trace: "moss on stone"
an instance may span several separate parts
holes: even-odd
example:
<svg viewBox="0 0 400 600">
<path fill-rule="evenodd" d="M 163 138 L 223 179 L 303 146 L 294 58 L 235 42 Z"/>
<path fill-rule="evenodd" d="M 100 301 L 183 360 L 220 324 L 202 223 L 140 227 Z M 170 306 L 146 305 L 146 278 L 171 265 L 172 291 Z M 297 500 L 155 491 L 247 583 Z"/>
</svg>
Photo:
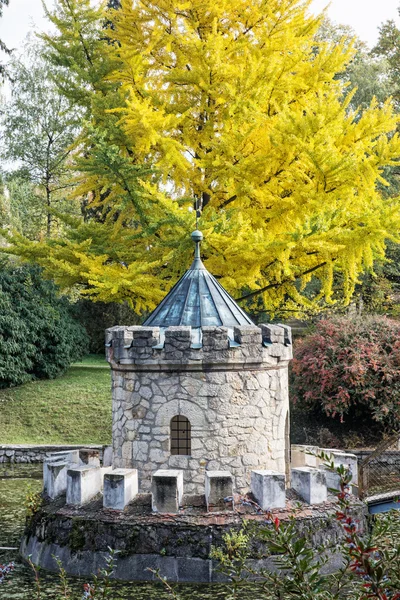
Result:
<svg viewBox="0 0 400 600">
<path fill-rule="evenodd" d="M 85 523 L 80 519 L 72 518 L 72 526 L 69 537 L 69 541 L 68 545 L 72 552 L 76 552 L 83 549 L 85 545 L 86 540 L 85 531 Z"/>
</svg>

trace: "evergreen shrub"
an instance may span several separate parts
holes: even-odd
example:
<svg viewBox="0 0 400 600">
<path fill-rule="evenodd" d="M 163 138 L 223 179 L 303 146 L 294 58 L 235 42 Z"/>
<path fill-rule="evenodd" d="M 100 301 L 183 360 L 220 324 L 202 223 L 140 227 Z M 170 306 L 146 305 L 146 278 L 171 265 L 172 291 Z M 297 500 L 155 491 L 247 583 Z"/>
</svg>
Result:
<svg viewBox="0 0 400 600">
<path fill-rule="evenodd" d="M 325 412 L 328 416 L 352 419 L 364 427 L 371 419 L 387 427 L 398 427 L 400 419 L 400 323 L 382 316 L 364 316 L 355 318 L 347 318 L 341 317 L 323 320 L 317 324 L 315 332 L 298 341 L 295 347 L 291 373 L 293 400 L 296 407 Z"/>
<path fill-rule="evenodd" d="M 0 388 L 19 385 L 34 379 L 54 378 L 61 374 L 75 361 L 79 359 L 88 351 L 88 339 L 85 330 L 73 317 L 71 307 L 67 299 L 59 296 L 56 286 L 52 282 L 42 279 L 40 267 L 34 266 L 16 266 L 3 261 L 0 265 Z"/>
<path fill-rule="evenodd" d="M 105 330 L 116 325 L 122 325 L 126 326 L 142 324 L 143 318 L 139 316 L 129 307 L 127 303 L 110 303 L 96 302 L 86 299 L 79 299 L 74 306 L 74 314 L 76 318 L 86 330 L 89 337 L 89 352 L 93 354 L 98 354 L 105 355 Z"/>
</svg>

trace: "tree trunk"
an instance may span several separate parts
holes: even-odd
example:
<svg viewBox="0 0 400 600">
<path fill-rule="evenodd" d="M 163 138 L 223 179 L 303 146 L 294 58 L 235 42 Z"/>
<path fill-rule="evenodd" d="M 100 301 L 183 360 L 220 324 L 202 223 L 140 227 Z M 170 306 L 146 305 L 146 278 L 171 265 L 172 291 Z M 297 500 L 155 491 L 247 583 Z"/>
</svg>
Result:
<svg viewBox="0 0 400 600">
<path fill-rule="evenodd" d="M 51 191 L 47 182 L 46 187 L 46 195 L 47 215 L 47 222 L 46 233 L 48 238 L 52 237 L 51 236 L 51 232 L 52 218 L 50 210 L 51 206 Z"/>
</svg>

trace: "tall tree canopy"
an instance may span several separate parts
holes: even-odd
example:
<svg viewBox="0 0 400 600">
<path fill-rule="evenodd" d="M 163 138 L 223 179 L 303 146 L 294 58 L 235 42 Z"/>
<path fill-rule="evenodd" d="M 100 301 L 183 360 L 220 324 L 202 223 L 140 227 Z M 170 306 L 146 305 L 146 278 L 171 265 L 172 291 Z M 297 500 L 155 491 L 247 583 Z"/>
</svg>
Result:
<svg viewBox="0 0 400 600">
<path fill-rule="evenodd" d="M 78 112 L 58 89 L 52 80 L 48 63 L 41 58 L 41 48 L 38 44 L 26 47 L 25 61 L 15 59 L 9 64 L 8 69 L 12 84 L 12 97 L 2 111 L 2 149 L 0 156 L 4 159 L 17 162 L 25 179 L 38 187 L 37 201 L 43 196 L 43 213 L 46 217 L 46 233 L 49 238 L 53 234 L 54 211 L 59 209 L 65 191 L 71 184 L 66 178 L 67 170 L 70 176 L 68 164 L 79 124 Z"/>
<path fill-rule="evenodd" d="M 0 19 L 3 15 L 3 10 L 4 6 L 8 6 L 9 4 L 9 0 L 0 0 Z M 10 53 L 10 50 L 2 40 L 0 38 L 0 51 L 4 52 L 8 54 Z M 0 74 L 4 74 L 4 65 L 0 63 Z"/>
<path fill-rule="evenodd" d="M 349 300 L 360 273 L 372 267 L 375 258 L 384 255 L 386 241 L 398 235 L 399 199 L 382 197 L 377 184 L 387 184 L 382 176 L 385 167 L 397 164 L 400 156 L 400 143 L 395 131 L 398 119 L 389 100 L 381 105 L 374 101 L 362 111 L 351 108 L 351 94 L 344 94 L 343 82 L 336 76 L 345 70 L 355 51 L 345 40 L 335 45 L 316 36 L 321 20 L 308 15 L 308 3 L 297 0 L 238 0 L 140 1 L 122 0 L 119 10 L 91 8 L 89 0 L 59 0 L 52 19 L 60 31 L 48 39 L 50 59 L 65 69 L 73 83 L 66 92 L 86 109 L 87 123 L 78 143 L 81 151 L 76 167 L 85 175 L 77 191 L 88 200 L 94 218 L 72 222 L 68 241 L 32 243 L 15 235 L 11 251 L 39 262 L 61 285 L 85 284 L 85 292 L 99 300 L 129 300 L 137 311 L 152 308 L 190 261 L 188 232 L 194 227 L 193 215 L 187 210 L 197 203 L 202 211 L 200 225 L 205 234 L 204 254 L 207 265 L 233 295 L 273 311 L 298 309 L 299 305 L 315 307 L 338 298 Z"/>
<path fill-rule="evenodd" d="M 390 73 L 392 85 L 394 89 L 393 93 L 397 102 L 400 101 L 400 31 L 394 20 L 388 20 L 379 27 L 379 36 L 377 44 L 372 51 L 376 56 L 383 57 L 388 61 L 390 68 Z M 400 14 L 400 7 L 397 12 Z"/>
</svg>

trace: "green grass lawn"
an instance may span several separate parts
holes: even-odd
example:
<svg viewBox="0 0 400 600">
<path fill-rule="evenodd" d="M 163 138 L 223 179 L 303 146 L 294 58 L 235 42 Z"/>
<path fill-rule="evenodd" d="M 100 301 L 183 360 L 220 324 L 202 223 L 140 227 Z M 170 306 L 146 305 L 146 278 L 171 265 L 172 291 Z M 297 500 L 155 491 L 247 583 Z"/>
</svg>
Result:
<svg viewBox="0 0 400 600">
<path fill-rule="evenodd" d="M 56 379 L 35 381 L 19 387 L 0 390 L 0 444 L 90 444 L 107 444 L 111 442 L 111 397 L 110 370 L 103 357 L 90 355 L 81 362 L 75 364 L 62 376 Z"/>
</svg>

